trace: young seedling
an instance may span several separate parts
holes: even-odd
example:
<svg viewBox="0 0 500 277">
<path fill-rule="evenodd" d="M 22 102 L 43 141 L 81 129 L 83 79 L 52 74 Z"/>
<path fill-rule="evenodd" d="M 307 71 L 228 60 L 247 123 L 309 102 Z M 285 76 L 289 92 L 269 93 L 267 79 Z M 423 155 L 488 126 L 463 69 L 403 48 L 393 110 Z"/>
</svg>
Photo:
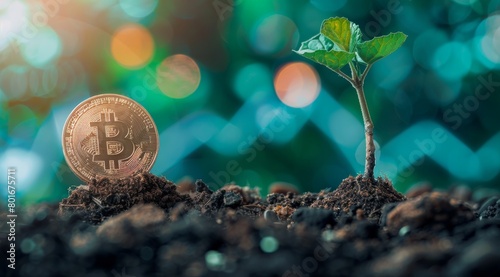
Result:
<svg viewBox="0 0 500 277">
<path fill-rule="evenodd" d="M 358 25 L 351 22 L 345 18 L 336 17 L 324 20 L 319 33 L 307 41 L 302 42 L 300 49 L 295 52 L 311 60 L 327 67 L 348 81 L 356 90 L 360 105 L 364 122 L 366 147 L 366 155 L 364 177 L 374 181 L 375 153 L 375 147 L 373 139 L 373 124 L 366 101 L 363 87 L 366 76 L 374 63 L 397 50 L 406 40 L 407 36 L 401 32 L 392 33 L 385 36 L 376 37 L 368 41 L 362 41 L 362 35 Z M 350 69 L 351 76 L 346 75 L 341 69 L 348 65 Z"/>
</svg>

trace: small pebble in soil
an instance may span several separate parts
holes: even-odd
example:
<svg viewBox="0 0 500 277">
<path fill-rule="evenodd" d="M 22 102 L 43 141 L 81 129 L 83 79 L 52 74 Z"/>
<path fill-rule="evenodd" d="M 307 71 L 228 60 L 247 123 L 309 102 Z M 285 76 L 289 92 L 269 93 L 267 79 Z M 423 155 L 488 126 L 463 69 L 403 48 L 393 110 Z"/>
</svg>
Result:
<svg viewBox="0 0 500 277">
<path fill-rule="evenodd" d="M 176 190 L 179 194 L 187 194 L 195 191 L 196 190 L 196 186 L 192 179 L 189 177 L 185 177 L 177 182 L 176 185 L 177 185 Z"/>
<path fill-rule="evenodd" d="M 195 191 L 198 192 L 207 192 L 205 193 L 211 194 L 212 192 L 206 184 L 200 179 L 197 179 L 195 183 Z"/>
<path fill-rule="evenodd" d="M 336 225 L 335 217 L 333 211 L 324 209 L 320 209 L 303 207 L 296 210 L 290 218 L 296 223 L 304 223 L 308 226 L 313 226 L 320 229 L 324 228 L 328 225 L 332 227 Z"/>
<path fill-rule="evenodd" d="M 264 217 L 268 222 L 272 223 L 279 222 L 279 219 L 276 213 L 272 210 L 266 210 L 264 213 Z"/>
<path fill-rule="evenodd" d="M 494 196 L 489 198 L 481 205 L 477 212 L 480 220 L 491 218 L 500 218 L 500 201 L 499 197 Z"/>
<path fill-rule="evenodd" d="M 233 191 L 228 191 L 224 196 L 224 205 L 227 207 L 232 207 L 239 206 L 242 202 L 243 201 L 242 197 L 239 193 L 231 192 Z"/>
</svg>

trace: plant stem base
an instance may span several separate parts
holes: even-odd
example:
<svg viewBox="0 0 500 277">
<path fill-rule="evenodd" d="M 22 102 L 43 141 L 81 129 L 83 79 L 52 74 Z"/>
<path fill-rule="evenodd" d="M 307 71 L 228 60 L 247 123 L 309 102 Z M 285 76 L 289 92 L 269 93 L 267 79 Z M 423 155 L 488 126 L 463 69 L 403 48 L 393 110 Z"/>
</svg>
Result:
<svg viewBox="0 0 500 277">
<path fill-rule="evenodd" d="M 351 176 L 343 180 L 337 189 L 323 197 L 323 199 L 318 199 L 311 207 L 331 209 L 347 213 L 356 213 L 356 210 L 361 209 L 364 215 L 370 219 L 379 219 L 382 207 L 386 204 L 391 203 L 404 201 L 406 197 L 394 189 L 390 180 L 382 178 L 367 178 L 361 175 L 355 177 Z"/>
</svg>

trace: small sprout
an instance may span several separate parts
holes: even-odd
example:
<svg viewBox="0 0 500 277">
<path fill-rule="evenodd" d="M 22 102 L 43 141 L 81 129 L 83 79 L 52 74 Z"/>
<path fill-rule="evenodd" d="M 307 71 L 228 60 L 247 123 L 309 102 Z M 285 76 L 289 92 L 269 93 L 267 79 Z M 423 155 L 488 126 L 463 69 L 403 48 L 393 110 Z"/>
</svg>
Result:
<svg viewBox="0 0 500 277">
<path fill-rule="evenodd" d="M 279 247 L 279 243 L 276 238 L 275 238 L 271 236 L 267 236 L 263 238 L 262 238 L 260 242 L 260 247 L 263 252 L 267 253 L 271 253 L 275 252 L 278 248 Z"/>
<path fill-rule="evenodd" d="M 407 36 L 401 32 L 392 33 L 385 36 L 376 37 L 368 41 L 362 41 L 362 34 L 358 25 L 345 18 L 336 17 L 324 20 L 319 33 L 306 41 L 302 42 L 301 47 L 295 52 L 317 63 L 324 65 L 348 81 L 356 90 L 360 104 L 365 128 L 366 150 L 365 170 L 364 175 L 367 178 L 374 179 L 375 155 L 375 145 L 373 139 L 373 123 L 370 116 L 363 89 L 364 81 L 367 74 L 375 62 L 387 56 L 397 50 L 406 40 Z M 341 70 L 348 65 L 351 72 L 351 77 Z"/>
</svg>

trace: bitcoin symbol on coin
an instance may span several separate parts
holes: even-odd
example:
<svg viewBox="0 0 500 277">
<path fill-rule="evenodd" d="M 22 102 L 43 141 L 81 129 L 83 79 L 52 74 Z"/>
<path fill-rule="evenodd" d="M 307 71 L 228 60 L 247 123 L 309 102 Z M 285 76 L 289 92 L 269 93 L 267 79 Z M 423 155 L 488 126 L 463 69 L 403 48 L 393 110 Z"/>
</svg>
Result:
<svg viewBox="0 0 500 277">
<path fill-rule="evenodd" d="M 78 105 L 70 114 L 63 129 L 63 152 L 69 166 L 75 174 L 85 181 L 100 177 L 117 178 L 122 178 L 138 172 L 150 170 L 156 158 L 158 150 L 158 133 L 155 125 L 151 117 L 144 108 L 134 101 L 124 96 L 113 94 L 104 94 L 89 98 Z"/>
<path fill-rule="evenodd" d="M 115 113 L 108 113 L 109 121 L 106 120 L 106 114 L 101 112 L 101 122 L 90 122 L 90 126 L 97 127 L 98 155 L 94 155 L 93 160 L 97 162 L 104 162 L 104 169 L 111 169 L 110 163 L 113 161 L 114 169 L 119 169 L 119 161 L 128 159 L 134 153 L 134 145 L 132 141 L 126 137 L 128 132 L 128 128 L 123 122 L 115 120 Z"/>
</svg>

